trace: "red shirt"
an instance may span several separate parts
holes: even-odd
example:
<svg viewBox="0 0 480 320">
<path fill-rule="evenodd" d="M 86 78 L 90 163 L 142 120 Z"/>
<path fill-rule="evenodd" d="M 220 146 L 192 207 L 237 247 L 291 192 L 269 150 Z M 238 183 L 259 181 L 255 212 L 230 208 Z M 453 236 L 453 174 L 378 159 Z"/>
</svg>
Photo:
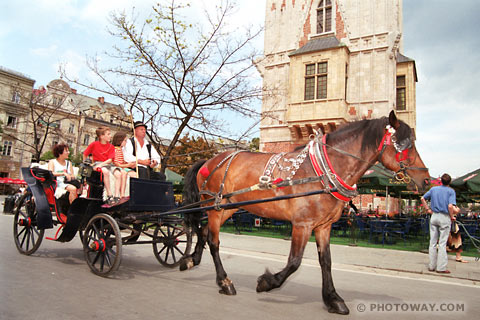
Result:
<svg viewBox="0 0 480 320">
<path fill-rule="evenodd" d="M 86 157 L 87 156 L 91 154 L 93 155 L 93 162 L 102 162 L 111 159 L 113 160 L 115 156 L 115 150 L 114 146 L 110 143 L 104 144 L 102 144 L 98 141 L 94 141 L 87 147 L 83 153 Z"/>
</svg>

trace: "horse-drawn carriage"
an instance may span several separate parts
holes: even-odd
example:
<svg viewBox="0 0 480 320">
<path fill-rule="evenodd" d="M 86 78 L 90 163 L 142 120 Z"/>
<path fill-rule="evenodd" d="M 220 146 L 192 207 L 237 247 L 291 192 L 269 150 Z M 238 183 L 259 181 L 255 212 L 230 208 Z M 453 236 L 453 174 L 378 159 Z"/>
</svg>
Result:
<svg viewBox="0 0 480 320">
<path fill-rule="evenodd" d="M 120 263 L 122 245 L 141 243 L 152 243 L 157 259 L 166 266 L 179 266 L 182 271 L 200 264 L 204 247 L 208 243 L 215 266 L 217 284 L 222 294 L 235 295 L 236 290 L 223 267 L 219 251 L 219 227 L 234 214 L 234 208 L 241 207 L 261 217 L 292 221 L 291 248 L 287 264 L 283 270 L 274 274 L 267 271 L 257 279 L 257 292 L 265 292 L 280 287 L 300 266 L 306 244 L 313 231 L 316 241 L 323 282 L 322 298 L 330 313 L 349 314 L 349 309 L 335 289 L 331 273 L 330 232 L 332 224 L 340 218 L 344 203 L 356 195 L 355 184 L 365 171 L 378 161 L 394 172 L 396 178 L 421 191 L 428 186 L 430 176 L 415 147 L 413 132 L 407 124 L 398 120 L 392 110 L 388 118 L 384 118 L 352 122 L 327 135 L 316 135 L 303 149 L 284 154 L 227 151 L 207 161 L 199 162 L 191 167 L 185 178 L 185 206 L 172 210 L 174 201 L 171 185 L 132 179 L 130 202 L 118 206 L 103 209 L 100 195 L 102 186 L 100 173 L 84 174 L 91 191 L 87 198 L 76 199 L 69 208 L 66 221 L 55 206 L 55 200 L 48 201 L 44 190 L 51 194 L 46 178 L 35 177 L 33 169 L 24 169 L 24 178 L 32 189 L 34 200 L 28 195 L 24 196 L 15 215 L 14 230 L 15 242 L 20 253 L 31 254 L 38 249 L 45 229 L 54 224 L 63 226 L 62 234 L 54 239 L 58 241 L 70 241 L 78 231 L 82 239 L 86 261 L 94 273 L 105 276 L 116 270 Z M 189 254 L 193 233 L 197 241 L 194 252 Z M 207 225 L 202 223 L 202 213 L 208 213 Z M 150 241 L 139 240 L 140 235 L 150 237 Z M 51 211 L 55 211 L 57 219 L 52 221 Z"/>
<path fill-rule="evenodd" d="M 166 182 L 131 178 L 130 183 L 130 197 L 128 201 L 115 206 L 105 206 L 102 197 L 103 191 L 102 172 L 93 170 L 88 164 L 82 164 L 80 174 L 88 186 L 87 198 L 77 198 L 69 205 L 67 194 L 59 199 L 54 198 L 56 182 L 52 172 L 39 168 L 22 168 L 23 176 L 30 189 L 19 199 L 14 218 L 14 239 L 18 251 L 23 254 L 30 255 L 38 249 L 44 237 L 45 229 L 57 227 L 56 235 L 47 239 L 62 242 L 71 241 L 77 233 L 82 240 L 85 259 L 91 270 L 97 275 L 106 276 L 117 270 L 121 262 L 122 246 L 137 244 L 151 244 L 155 256 L 162 265 L 169 267 L 176 267 L 184 255 L 189 253 L 192 242 L 191 233 L 185 224 L 182 215 L 174 214 L 160 216 L 159 214 L 175 208 L 172 183 Z"/>
</svg>

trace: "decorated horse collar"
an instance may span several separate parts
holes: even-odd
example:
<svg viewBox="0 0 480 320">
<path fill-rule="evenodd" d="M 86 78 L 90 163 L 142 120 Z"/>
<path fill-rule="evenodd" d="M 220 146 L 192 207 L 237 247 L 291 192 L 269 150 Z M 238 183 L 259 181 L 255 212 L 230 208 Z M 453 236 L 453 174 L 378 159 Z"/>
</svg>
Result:
<svg viewBox="0 0 480 320">
<path fill-rule="evenodd" d="M 326 135 L 324 135 L 321 142 L 320 141 L 320 137 L 318 134 L 308 145 L 310 161 L 317 176 L 322 177 L 322 183 L 325 188 L 335 188 L 338 190 L 330 193 L 337 199 L 347 202 L 358 195 L 356 185 L 351 186 L 344 182 L 342 178 L 337 175 L 328 156 L 326 146 Z M 320 143 L 322 147 L 319 147 Z"/>
</svg>

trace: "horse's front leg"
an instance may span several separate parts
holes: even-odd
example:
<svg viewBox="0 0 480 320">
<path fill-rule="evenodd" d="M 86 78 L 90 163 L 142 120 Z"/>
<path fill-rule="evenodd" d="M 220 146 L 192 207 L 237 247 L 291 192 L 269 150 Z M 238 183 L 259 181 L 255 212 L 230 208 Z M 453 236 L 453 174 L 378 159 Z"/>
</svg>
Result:
<svg viewBox="0 0 480 320">
<path fill-rule="evenodd" d="M 230 295 L 236 295 L 236 291 L 232 281 L 228 278 L 221 261 L 219 253 L 219 233 L 220 227 L 222 223 L 220 218 L 216 215 L 212 214 L 209 217 L 208 227 L 209 231 L 208 236 L 208 242 L 210 250 L 214 263 L 216 271 L 216 280 L 217 284 L 220 288 L 219 293 Z"/>
<path fill-rule="evenodd" d="M 331 271 L 330 237 L 330 233 L 331 225 L 327 226 L 318 227 L 314 230 L 315 232 L 316 241 L 319 259 L 322 271 L 322 294 L 323 300 L 330 313 L 348 314 L 349 310 L 344 301 L 337 293 L 334 286 Z"/>
<path fill-rule="evenodd" d="M 180 266 L 180 270 L 182 271 L 190 269 L 197 265 L 199 265 L 201 261 L 204 248 L 207 238 L 208 229 L 207 226 L 202 227 L 198 224 L 193 226 L 193 231 L 197 237 L 197 242 L 193 254 L 188 255 L 184 257 L 181 261 Z"/>
<path fill-rule="evenodd" d="M 269 291 L 273 289 L 278 288 L 285 282 L 288 277 L 298 269 L 301 263 L 305 247 L 311 233 L 311 227 L 300 226 L 292 226 L 292 237 L 290 253 L 286 267 L 281 271 L 275 274 L 270 273 L 267 268 L 265 273 L 258 278 L 256 291 L 259 292 Z"/>
</svg>

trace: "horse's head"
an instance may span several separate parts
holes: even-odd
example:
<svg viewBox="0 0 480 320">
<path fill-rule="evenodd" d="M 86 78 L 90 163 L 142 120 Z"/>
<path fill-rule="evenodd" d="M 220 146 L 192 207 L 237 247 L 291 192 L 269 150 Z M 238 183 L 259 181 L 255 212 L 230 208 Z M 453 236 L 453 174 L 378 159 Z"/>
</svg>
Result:
<svg viewBox="0 0 480 320">
<path fill-rule="evenodd" d="M 399 121 L 392 110 L 389 115 L 388 124 L 385 129 L 385 132 L 379 148 L 380 151 L 379 160 L 385 167 L 395 172 L 395 178 L 406 183 L 409 190 L 414 190 L 416 186 L 419 191 L 424 191 L 430 182 L 430 178 L 429 173 L 416 149 L 414 136 L 411 128 L 402 121 Z"/>
</svg>

